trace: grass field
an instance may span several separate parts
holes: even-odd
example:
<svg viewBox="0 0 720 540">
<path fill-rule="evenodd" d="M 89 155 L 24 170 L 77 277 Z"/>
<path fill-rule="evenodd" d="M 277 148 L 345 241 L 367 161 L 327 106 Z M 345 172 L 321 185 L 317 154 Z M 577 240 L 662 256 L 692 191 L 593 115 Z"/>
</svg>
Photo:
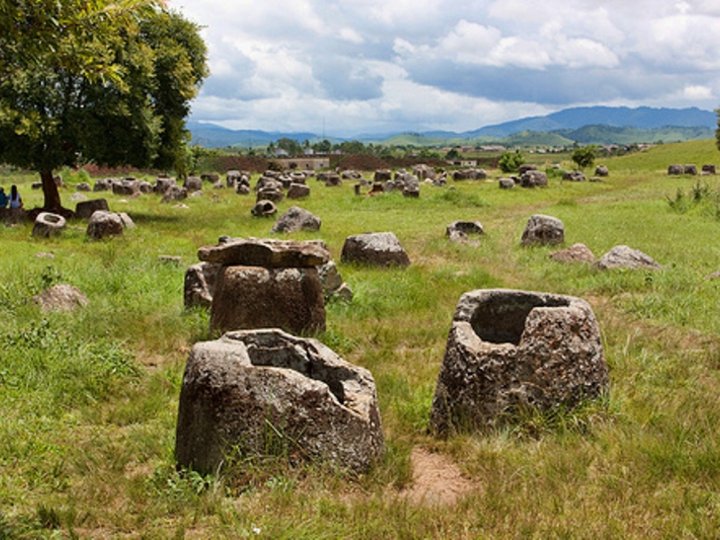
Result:
<svg viewBox="0 0 720 540">
<path fill-rule="evenodd" d="M 553 178 L 548 189 L 499 191 L 495 181 L 454 183 L 442 189 L 424 185 L 419 200 L 393 193 L 371 198 L 354 196 L 350 185 L 329 189 L 311 179 L 312 196 L 299 204 L 324 220 L 319 234 L 295 234 L 294 239 L 324 238 L 355 296 L 351 304 L 329 304 L 326 332 L 318 337 L 348 360 L 370 369 L 376 380 L 388 449 L 384 460 L 366 476 L 353 477 L 317 464 L 291 469 L 278 460 L 248 460 L 216 476 L 176 473 L 173 457 L 175 418 L 184 363 L 192 343 L 209 338 L 207 313 L 182 310 L 183 269 L 196 261 L 197 247 L 215 243 L 220 235 L 268 237 L 273 221 L 250 217 L 253 198 L 207 187 L 202 197 L 185 200 L 186 208 L 163 204 L 153 194 L 127 200 L 104 192 L 113 210 L 128 212 L 138 226 L 123 237 L 101 242 L 86 241 L 84 223 L 72 221 L 60 239 L 31 239 L 31 223 L 1 230 L 0 290 L 0 538 L 715 538 L 720 527 L 720 281 L 705 278 L 720 268 L 719 177 L 668 177 L 664 172 L 670 163 L 711 163 L 720 161 L 712 140 L 656 147 L 650 151 L 605 161 L 612 174 L 602 183 L 566 183 Z M 600 322 L 611 381 L 609 398 L 570 413 L 530 416 L 503 430 L 438 440 L 427 434 L 429 409 L 453 311 L 462 292 L 485 287 L 519 288 L 577 295 L 589 300 Z M 665 267 L 661 272 L 599 271 L 587 266 L 566 266 L 549 260 L 550 248 L 520 248 L 519 239 L 529 215 L 546 213 L 564 220 L 567 245 L 583 241 L 599 256 L 616 244 L 626 244 L 648 253 Z M 472 488 L 451 506 L 417 504 L 399 494 L 412 487 L 412 449 L 423 448 L 455 463 Z M 339 263 L 343 239 L 352 233 L 395 231 L 413 261 L 409 269 L 372 269 Z M 72 313 L 44 314 L 28 299 L 58 281 L 74 284 L 89 296 L 90 306 Z M 445 225 L 458 219 L 482 221 L 487 234 L 477 246 L 450 244 L 444 236 Z M 34 176 L 14 174 L 0 177 L 3 187 L 17 182 L 28 207 L 41 203 L 41 193 L 29 189 Z M 66 172 L 62 197 L 67 206 L 80 177 Z M 180 255 L 184 263 L 177 268 L 159 262 L 158 255 Z M 702 201 L 693 202 L 691 189 L 699 181 L 708 185 Z M 687 197 L 682 207 L 670 208 L 679 190 Z M 293 203 L 282 201 L 281 213 Z"/>
</svg>

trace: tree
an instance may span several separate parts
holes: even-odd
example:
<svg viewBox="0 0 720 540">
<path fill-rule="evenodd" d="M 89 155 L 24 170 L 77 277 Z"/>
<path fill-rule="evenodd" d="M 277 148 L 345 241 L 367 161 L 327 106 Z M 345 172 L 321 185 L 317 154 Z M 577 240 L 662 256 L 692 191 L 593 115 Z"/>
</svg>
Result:
<svg viewBox="0 0 720 540">
<path fill-rule="evenodd" d="M 520 166 L 524 163 L 524 158 L 519 150 L 515 150 L 515 152 L 511 152 L 507 151 L 502 154 L 499 159 L 498 164 L 502 172 L 507 173 L 513 172 L 517 171 Z"/>
<path fill-rule="evenodd" d="M 44 196 L 44 209 L 68 215 L 73 213 L 62 207 L 59 194 L 53 179 L 53 170 L 63 165 L 74 166 L 90 161 L 109 166 L 126 165 L 141 167 L 175 168 L 183 175 L 187 166 L 185 118 L 189 111 L 189 104 L 207 74 L 205 45 L 199 35 L 197 26 L 163 7 L 160 0 L 96 0 L 89 2 L 78 0 L 3 0 L 0 4 L 0 114 L 0 161 L 37 170 L 41 177 Z"/>
<path fill-rule="evenodd" d="M 572 155 L 572 160 L 582 169 L 587 167 L 591 167 L 594 162 L 597 152 L 597 148 L 593 145 L 589 145 L 587 146 L 581 147 L 575 150 Z"/>
</svg>

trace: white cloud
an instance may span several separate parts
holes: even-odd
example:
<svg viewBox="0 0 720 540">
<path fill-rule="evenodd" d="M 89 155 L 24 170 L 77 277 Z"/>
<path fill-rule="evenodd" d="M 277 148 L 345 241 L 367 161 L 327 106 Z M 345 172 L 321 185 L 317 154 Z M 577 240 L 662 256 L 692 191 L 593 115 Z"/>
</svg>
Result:
<svg viewBox="0 0 720 540">
<path fill-rule="evenodd" d="M 693 86 L 687 86 L 684 88 L 682 93 L 684 98 L 691 100 L 709 100 L 714 99 L 713 91 L 710 87 L 706 86 L 698 85 Z"/>
<path fill-rule="evenodd" d="M 169 0 L 170 5 L 201 25 L 209 48 L 211 74 L 193 108 L 194 119 L 226 120 L 239 128 L 317 130 L 325 117 L 328 130 L 365 131 L 429 128 L 464 129 L 577 104 L 615 103 L 714 107 L 720 93 L 720 0 L 544 0 L 466 0 L 462 3 L 440 0 L 300 0 L 293 2 L 276 0 Z"/>
</svg>

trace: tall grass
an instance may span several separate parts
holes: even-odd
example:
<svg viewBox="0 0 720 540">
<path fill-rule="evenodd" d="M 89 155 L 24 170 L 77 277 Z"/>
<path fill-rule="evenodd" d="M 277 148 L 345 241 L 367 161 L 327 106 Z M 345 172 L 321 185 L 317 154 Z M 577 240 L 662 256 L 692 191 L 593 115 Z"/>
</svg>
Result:
<svg viewBox="0 0 720 540">
<path fill-rule="evenodd" d="M 312 196 L 302 202 L 281 201 L 280 212 L 296 203 L 323 218 L 321 232 L 293 234 L 292 238 L 323 238 L 355 294 L 353 302 L 327 305 L 327 331 L 318 337 L 348 360 L 371 369 L 376 380 L 388 450 L 385 460 L 360 479 L 314 464 L 290 469 L 282 460 L 243 461 L 214 476 L 175 471 L 173 455 L 176 408 L 184 362 L 191 344 L 209 338 L 207 314 L 203 310 L 182 311 L 183 268 L 196 261 L 196 248 L 223 235 L 269 237 L 273 221 L 250 217 L 253 198 L 207 187 L 203 195 L 183 202 L 188 208 L 160 203 L 154 195 L 128 199 L 104 193 L 112 209 L 128 212 L 138 225 L 120 238 L 99 242 L 86 241 L 83 223 L 73 222 L 59 239 L 33 240 L 29 223 L 2 230 L 4 255 L 0 260 L 0 454 L 0 538 L 73 537 L 318 538 L 713 537 L 720 526 L 720 446 L 715 430 L 720 418 L 719 282 L 704 279 L 720 267 L 717 239 L 720 222 L 692 209 L 679 214 L 666 202 L 680 189 L 689 194 L 693 181 L 665 176 L 667 164 L 714 161 L 711 141 L 661 146 L 642 154 L 607 160 L 612 175 L 603 183 L 552 182 L 548 189 L 499 191 L 495 181 L 455 183 L 443 189 L 423 185 L 420 199 L 406 199 L 396 192 L 379 197 L 356 197 L 348 185 L 330 189 L 311 180 Z M 425 428 L 454 306 L 462 292 L 485 287 L 521 288 L 579 295 L 591 301 L 601 326 L 612 386 L 607 400 L 551 415 L 529 415 L 513 426 L 485 434 L 463 434 L 444 441 L 432 439 Z M 645 251 L 665 267 L 659 272 L 599 271 L 589 266 L 565 266 L 549 259 L 550 248 L 520 248 L 519 239 L 529 215 L 536 213 L 554 214 L 566 223 L 566 243 L 585 242 L 598 256 L 621 242 Z M 475 487 L 468 496 L 450 508 L 417 506 L 397 494 L 411 483 L 410 452 L 420 445 L 453 459 Z M 350 234 L 385 230 L 396 232 L 413 262 L 408 269 L 376 269 L 340 263 L 341 242 Z M 30 297 L 57 282 L 71 283 L 87 293 L 89 306 L 73 313 L 42 313 Z M 487 233 L 475 244 L 451 244 L 444 236 L 445 225 L 457 219 L 481 220 Z M 42 202 L 39 192 L 30 189 L 31 176 L 16 175 L 2 181 L 18 183 L 28 206 Z M 81 177 L 66 173 L 62 197 L 67 203 Z M 161 254 L 181 256 L 179 268 L 158 261 Z M 709 191 L 717 190 L 717 179 L 706 178 Z"/>
</svg>

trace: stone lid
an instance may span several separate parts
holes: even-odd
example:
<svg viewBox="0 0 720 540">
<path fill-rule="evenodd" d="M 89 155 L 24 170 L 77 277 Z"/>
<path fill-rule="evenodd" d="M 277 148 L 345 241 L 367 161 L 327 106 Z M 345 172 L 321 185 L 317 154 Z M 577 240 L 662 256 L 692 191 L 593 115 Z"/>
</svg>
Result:
<svg viewBox="0 0 720 540">
<path fill-rule="evenodd" d="M 203 246 L 198 251 L 198 258 L 202 261 L 216 263 L 225 266 L 259 266 L 267 268 L 295 268 L 312 267 L 324 264 L 330 260 L 330 255 L 323 242 L 313 241 L 301 241 L 246 238 L 230 238 L 215 246 Z"/>
</svg>

